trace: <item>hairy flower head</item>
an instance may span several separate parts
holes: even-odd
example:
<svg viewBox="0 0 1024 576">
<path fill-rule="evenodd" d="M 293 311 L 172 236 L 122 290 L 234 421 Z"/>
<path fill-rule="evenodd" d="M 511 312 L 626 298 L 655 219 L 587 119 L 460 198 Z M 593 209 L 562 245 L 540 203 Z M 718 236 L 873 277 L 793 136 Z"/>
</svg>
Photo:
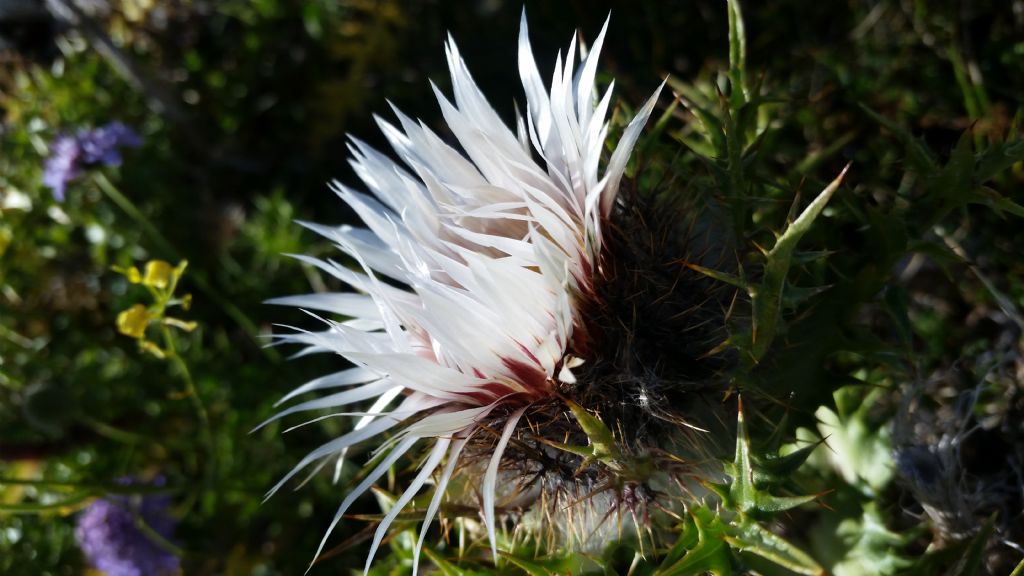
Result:
<svg viewBox="0 0 1024 576">
<path fill-rule="evenodd" d="M 590 288 L 601 259 L 602 227 L 613 206 L 629 155 L 656 101 L 656 92 L 628 125 L 602 171 L 612 86 L 599 96 L 595 92 L 595 75 L 605 29 L 576 66 L 577 41 L 574 37 L 564 62 L 559 54 L 550 83 L 543 82 L 532 54 L 524 15 L 519 43 L 519 69 L 526 95 L 525 115 L 517 114 L 515 128 L 506 126 L 475 84 L 453 40 L 446 44 L 454 100 L 434 88 L 447 126 L 459 144 L 456 149 L 424 125 L 395 110 L 397 124 L 377 119 L 399 162 L 354 138 L 350 146 L 353 167 L 370 195 L 334 182 L 334 191 L 359 214 L 367 228 L 304 224 L 334 242 L 356 265 L 357 270 L 331 260 L 297 256 L 358 291 L 277 298 L 276 303 L 325 312 L 343 319 L 322 318 L 327 330 L 280 335 L 278 341 L 303 345 L 306 352 L 333 352 L 355 366 L 304 384 L 281 401 L 309 392 L 341 389 L 285 409 L 269 421 L 299 412 L 343 407 L 373 400 L 368 410 L 357 413 L 353 430 L 311 451 L 270 493 L 304 469 L 343 455 L 350 446 L 398 428 L 378 449 L 376 464 L 344 498 L 319 549 L 351 504 L 400 459 L 420 443 L 431 446 L 420 470 L 378 526 L 371 547 L 367 568 L 393 520 L 436 472 L 440 471 L 415 550 L 416 557 L 463 451 L 481 422 L 497 423 L 500 436 L 489 457 L 481 487 L 484 523 L 495 555 L 495 496 L 500 460 L 521 417 L 530 404 L 555 397 L 559 382 L 572 382 L 575 359 L 567 355 L 574 330 L 581 330 L 576 299 Z"/>
</svg>

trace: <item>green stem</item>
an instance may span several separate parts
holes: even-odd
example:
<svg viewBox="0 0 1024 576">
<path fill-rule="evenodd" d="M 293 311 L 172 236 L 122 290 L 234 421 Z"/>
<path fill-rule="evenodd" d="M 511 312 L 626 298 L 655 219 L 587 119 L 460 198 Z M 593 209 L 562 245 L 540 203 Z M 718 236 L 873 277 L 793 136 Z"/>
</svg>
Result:
<svg viewBox="0 0 1024 576">
<path fill-rule="evenodd" d="M 143 435 L 130 432 L 123 430 L 87 416 L 82 418 L 81 422 L 101 436 L 120 442 L 128 444 L 144 443 L 149 442 L 159 445 Z"/>
<path fill-rule="evenodd" d="M 0 336 L 21 347 L 30 350 L 38 348 L 39 346 L 34 340 L 21 335 L 21 334 L 3 325 L 0 325 Z"/>
<path fill-rule="evenodd" d="M 151 527 L 149 525 L 141 515 L 133 512 L 134 523 L 136 528 L 141 532 L 157 546 L 169 553 L 180 558 L 184 555 L 184 551 L 181 547 L 177 546 Z"/>
<path fill-rule="evenodd" d="M 208 413 L 195 385 L 188 366 L 178 353 L 173 335 L 167 325 L 161 325 L 161 331 L 164 342 L 164 351 L 168 360 L 172 363 L 184 382 L 187 395 L 199 422 L 204 448 L 207 455 L 207 460 L 203 465 L 205 486 L 208 492 L 212 487 L 214 474 L 217 468 L 217 455 Z"/>
<path fill-rule="evenodd" d="M 146 218 L 132 201 L 119 191 L 101 171 L 95 171 L 94 180 L 101 190 L 120 208 L 139 225 L 142 227 L 143 231 L 157 246 L 160 251 L 177 257 L 177 252 L 173 247 L 152 223 Z"/>
<path fill-rule="evenodd" d="M 0 486 L 6 485 L 13 486 L 30 486 L 42 489 L 58 489 L 63 488 L 81 490 L 93 495 L 108 493 L 114 494 L 133 495 L 167 494 L 174 492 L 178 489 L 172 487 L 132 484 L 125 485 L 114 483 L 84 482 L 43 480 L 0 477 Z"/>
</svg>

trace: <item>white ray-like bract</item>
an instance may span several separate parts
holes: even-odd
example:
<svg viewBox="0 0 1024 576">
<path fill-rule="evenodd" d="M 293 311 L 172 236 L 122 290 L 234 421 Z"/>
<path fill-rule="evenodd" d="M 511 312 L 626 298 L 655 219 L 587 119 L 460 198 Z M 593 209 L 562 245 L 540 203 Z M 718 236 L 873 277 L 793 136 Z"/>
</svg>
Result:
<svg viewBox="0 0 1024 576">
<path fill-rule="evenodd" d="M 446 45 L 454 102 L 435 87 L 443 116 L 460 149 L 451 146 L 424 125 L 395 110 L 398 125 L 376 118 L 400 162 L 353 138 L 350 163 L 372 196 L 334 182 L 334 191 L 362 217 L 367 229 L 303 224 L 332 241 L 359 265 L 356 271 L 334 261 L 297 256 L 358 291 L 284 297 L 273 302 L 345 317 L 343 321 L 323 319 L 328 329 L 318 332 L 299 331 L 277 336 L 279 342 L 304 345 L 303 353 L 328 352 L 339 354 L 356 366 L 303 384 L 281 401 L 309 392 L 343 389 L 287 408 L 268 421 L 310 410 L 339 410 L 361 401 L 376 400 L 368 412 L 342 412 L 358 417 L 354 430 L 311 451 L 270 493 L 310 466 L 316 471 L 329 459 L 342 457 L 350 446 L 404 425 L 378 449 L 376 465 L 344 499 L 316 554 L 350 505 L 419 441 L 434 443 L 415 478 L 377 528 L 367 567 L 393 519 L 436 471 L 441 470 L 415 551 L 417 556 L 463 447 L 479 422 L 494 419 L 504 427 L 482 485 L 483 516 L 495 556 L 495 482 L 502 453 L 526 406 L 553 393 L 557 378 L 571 382 L 573 361 L 564 359 L 574 326 L 573 295 L 588 287 L 597 268 L 601 245 L 601 224 L 610 214 L 629 155 L 657 99 L 657 91 L 625 129 L 602 174 L 599 165 L 606 138 L 612 86 L 599 97 L 595 92 L 596 65 L 608 23 L 575 69 L 575 37 L 564 62 L 559 54 L 549 88 L 542 81 L 530 47 L 524 13 L 519 42 L 519 70 L 526 93 L 526 117 L 518 115 L 515 130 L 505 125 L 474 83 L 452 39 Z"/>
</svg>

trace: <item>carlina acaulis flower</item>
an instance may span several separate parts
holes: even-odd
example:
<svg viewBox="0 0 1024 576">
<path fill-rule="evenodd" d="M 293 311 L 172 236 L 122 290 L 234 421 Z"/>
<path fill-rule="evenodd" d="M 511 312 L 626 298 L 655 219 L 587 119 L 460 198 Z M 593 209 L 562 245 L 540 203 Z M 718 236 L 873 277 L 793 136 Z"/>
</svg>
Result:
<svg viewBox="0 0 1024 576">
<path fill-rule="evenodd" d="M 357 291 L 282 297 L 272 302 L 328 313 L 325 331 L 296 331 L 276 336 L 278 342 L 303 345 L 303 353 L 335 352 L 354 366 L 316 379 L 289 392 L 281 403 L 310 392 L 334 392 L 289 406 L 260 426 L 299 412 L 332 410 L 367 402 L 371 406 L 347 409 L 355 419 L 353 430 L 312 450 L 268 493 L 268 497 L 301 471 L 343 458 L 351 446 L 398 429 L 377 447 L 372 466 L 342 500 L 316 555 L 351 505 L 404 456 L 427 450 L 418 472 L 378 524 L 366 563 L 367 570 L 393 521 L 433 476 L 435 486 L 414 551 L 414 566 L 450 483 L 470 455 L 481 466 L 464 466 L 483 475 L 471 484 L 479 487 L 482 521 L 496 562 L 496 510 L 499 477 L 515 468 L 502 460 L 508 446 L 528 428 L 543 430 L 542 422 L 525 422 L 524 413 L 556 404 L 565 418 L 587 419 L 587 411 L 561 395 L 573 389 L 583 359 L 573 354 L 573 343 L 587 341 L 583 302 L 595 293 L 608 224 L 631 152 L 658 98 L 659 87 L 623 131 L 610 156 L 603 162 L 613 85 L 598 95 L 594 78 L 608 23 L 576 64 L 577 42 L 574 36 L 564 60 L 559 54 L 550 83 L 543 82 L 532 54 L 524 12 L 520 31 L 518 65 L 527 101 L 513 128 L 505 125 L 475 84 L 452 38 L 446 44 L 454 101 L 433 87 L 447 126 L 458 143 L 457 149 L 427 127 L 394 109 L 397 124 L 376 118 L 398 161 L 353 138 L 349 147 L 352 166 L 370 194 L 333 182 L 332 189 L 361 217 L 367 228 L 302 223 L 330 240 L 357 265 L 355 270 L 337 261 L 295 255 Z M 596 459 L 611 464 L 613 453 L 592 449 L 589 460 L 573 455 L 562 423 L 550 438 L 540 431 L 527 447 L 546 460 L 568 448 L 576 465 Z M 597 434 L 609 432 L 592 415 Z"/>
</svg>

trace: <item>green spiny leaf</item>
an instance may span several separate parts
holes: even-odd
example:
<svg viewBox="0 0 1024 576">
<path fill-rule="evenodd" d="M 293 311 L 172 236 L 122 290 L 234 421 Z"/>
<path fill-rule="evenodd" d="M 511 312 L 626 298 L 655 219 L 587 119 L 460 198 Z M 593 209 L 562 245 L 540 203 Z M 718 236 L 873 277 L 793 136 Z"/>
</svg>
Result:
<svg viewBox="0 0 1024 576">
<path fill-rule="evenodd" d="M 580 467 L 581 471 L 594 461 L 599 461 L 613 470 L 620 472 L 624 470 L 622 453 L 612 433 L 602 421 L 574 402 L 566 398 L 562 399 L 570 409 L 583 431 L 587 435 L 590 442 L 589 446 L 574 446 L 543 439 L 538 439 L 543 443 L 560 450 L 580 456 L 585 459 Z"/>
<path fill-rule="evenodd" d="M 776 564 L 799 574 L 814 576 L 826 574 L 825 570 L 811 557 L 793 544 L 771 532 L 750 518 L 741 518 L 738 522 L 734 522 L 725 538 L 728 543 L 738 550 L 751 553 L 767 559 Z"/>
<path fill-rule="evenodd" d="M 716 576 L 729 576 L 733 573 L 728 546 L 724 540 L 726 533 L 726 527 L 717 514 L 703 506 L 690 511 L 694 526 L 697 532 L 697 540 L 696 545 L 686 551 L 685 555 L 679 560 L 670 565 L 663 564 L 656 573 L 660 576 L 687 576 L 710 573 Z"/>
<path fill-rule="evenodd" d="M 745 103 L 748 96 L 746 81 L 746 41 L 744 24 L 740 7 L 738 0 L 728 0 L 729 54 L 730 69 L 729 74 L 732 86 L 730 96 L 733 108 L 737 109 Z"/>
<path fill-rule="evenodd" d="M 594 450 L 592 446 L 579 446 L 569 445 L 541 438 L 536 439 L 542 443 L 562 451 L 586 458 L 594 458 Z"/>
<path fill-rule="evenodd" d="M 978 183 L 983 183 L 1020 161 L 1024 161 L 1024 140 L 1018 140 L 1013 142 L 1002 142 L 992 145 L 982 153 L 977 162 L 975 175 Z"/>
<path fill-rule="evenodd" d="M 681 526 L 679 535 L 676 541 L 666 554 L 660 566 L 665 567 L 671 566 L 683 558 L 688 551 L 698 545 L 699 541 L 699 532 L 692 516 L 687 516 Z"/>
<path fill-rule="evenodd" d="M 794 251 L 799 241 L 822 211 L 841 183 L 849 167 L 848 165 L 787 228 L 778 239 L 767 255 L 761 285 L 751 293 L 753 309 L 752 349 L 750 353 L 755 363 L 760 361 L 768 349 L 777 331 L 782 307 L 783 291 Z"/>
<path fill-rule="evenodd" d="M 725 503 L 731 503 L 730 489 L 730 485 L 710 482 L 704 482 L 704 487 L 705 486 Z M 728 475 L 732 469 L 732 463 L 726 463 L 725 468 Z"/>
<path fill-rule="evenodd" d="M 465 569 L 459 567 L 445 559 L 439 554 L 428 546 L 423 546 L 423 552 L 438 569 L 443 576 L 475 576 L 482 573 L 477 571 Z"/>
<path fill-rule="evenodd" d="M 1003 212 L 1008 212 L 1019 217 L 1024 217 L 1024 207 L 1000 194 L 996 191 L 990 188 L 982 186 L 976 189 L 972 192 L 969 198 L 970 202 L 987 206 L 1001 216 Z"/>
<path fill-rule="evenodd" d="M 730 489 L 730 501 L 742 511 L 746 512 L 753 509 L 756 505 L 756 490 L 754 483 L 749 443 L 749 435 L 745 420 L 742 399 L 740 399 L 737 420 L 737 437 L 734 462 L 726 470 L 733 479 Z"/>
<path fill-rule="evenodd" d="M 784 257 L 788 260 L 793 253 L 799 240 L 810 228 L 813 222 L 820 214 L 834 193 L 838 189 L 849 168 L 849 164 L 818 196 L 814 201 L 803 210 L 798 218 L 791 223 L 779 238 L 769 254 L 776 254 L 780 257 Z"/>
<path fill-rule="evenodd" d="M 745 280 L 738 276 L 724 272 L 709 269 L 699 265 L 687 262 L 683 264 L 689 268 L 712 279 L 717 280 L 741 289 L 749 292 L 750 286 Z"/>
<path fill-rule="evenodd" d="M 815 500 L 815 495 L 792 497 L 781 497 L 772 495 L 758 488 L 750 448 L 750 440 L 742 405 L 740 400 L 737 422 L 737 437 L 735 457 L 733 462 L 724 467 L 733 480 L 729 488 L 726 505 L 734 508 L 742 514 L 772 514 L 790 509 Z"/>
<path fill-rule="evenodd" d="M 611 432 L 602 421 L 571 400 L 564 400 L 590 440 L 594 457 L 601 461 L 620 460 L 622 456 L 620 449 Z"/>
<path fill-rule="evenodd" d="M 760 487 L 780 484 L 790 479 L 791 475 L 797 471 L 820 444 L 816 442 L 808 445 L 786 455 L 767 458 L 761 458 L 755 459 L 754 480 L 756 486 Z"/>
<path fill-rule="evenodd" d="M 679 90 L 676 97 L 691 113 L 695 115 L 700 123 L 706 137 L 713 146 L 716 158 L 723 158 L 727 156 L 726 135 L 722 123 L 715 115 L 686 95 L 686 93 L 695 90 L 680 82 L 674 82 L 672 78 L 668 81 L 672 87 L 678 89 L 688 87 L 687 91 Z"/>
<path fill-rule="evenodd" d="M 549 576 L 574 573 L 578 567 L 579 561 L 575 555 L 558 556 L 544 559 L 528 559 L 503 552 L 499 553 L 510 562 L 523 570 L 531 576 Z"/>
</svg>

